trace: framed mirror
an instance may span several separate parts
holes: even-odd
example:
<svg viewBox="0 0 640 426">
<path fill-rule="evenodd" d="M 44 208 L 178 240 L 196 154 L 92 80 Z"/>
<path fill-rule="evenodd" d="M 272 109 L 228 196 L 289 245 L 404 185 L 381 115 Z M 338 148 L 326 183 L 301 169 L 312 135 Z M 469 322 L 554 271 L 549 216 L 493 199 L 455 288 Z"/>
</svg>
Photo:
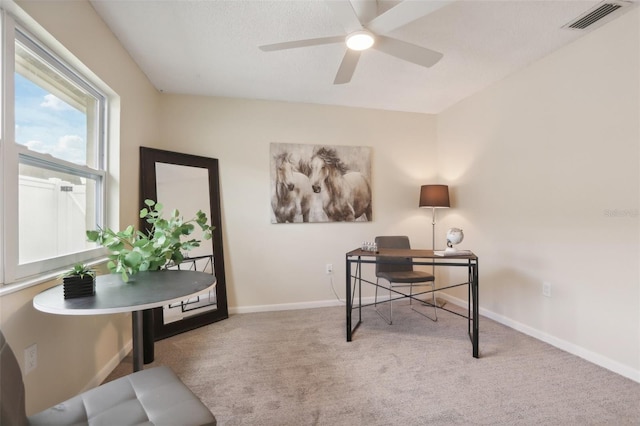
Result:
<svg viewBox="0 0 640 426">
<path fill-rule="evenodd" d="M 145 340 L 152 344 L 145 344 L 145 363 L 153 361 L 152 342 L 189 330 L 224 319 L 228 317 L 222 236 L 218 160 L 210 158 L 144 147 L 140 147 L 140 170 L 141 174 L 140 205 L 142 209 L 145 199 L 151 199 L 161 203 L 166 217 L 176 208 L 186 220 L 195 217 L 197 210 L 202 210 L 207 216 L 211 225 L 215 227 L 211 240 L 203 240 L 201 230 L 196 226 L 192 237 L 201 240 L 200 246 L 190 251 L 187 258 L 179 265 L 172 265 L 171 269 L 182 269 L 195 270 L 212 273 L 216 278 L 216 285 L 211 292 L 186 300 L 149 311 L 144 316 Z M 146 229 L 148 224 L 141 218 L 140 229 Z"/>
</svg>

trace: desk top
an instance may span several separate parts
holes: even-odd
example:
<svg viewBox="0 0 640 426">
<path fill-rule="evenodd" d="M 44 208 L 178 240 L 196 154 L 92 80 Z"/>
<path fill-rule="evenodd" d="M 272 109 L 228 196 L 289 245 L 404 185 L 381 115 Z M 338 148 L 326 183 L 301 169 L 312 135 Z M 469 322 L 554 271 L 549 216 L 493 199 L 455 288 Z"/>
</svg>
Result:
<svg viewBox="0 0 640 426">
<path fill-rule="evenodd" d="M 208 273 L 192 271 L 162 270 L 163 271 L 140 272 L 130 277 L 127 283 L 123 282 L 119 274 L 100 275 L 96 277 L 96 294 L 92 296 L 64 299 L 62 284 L 43 291 L 33 299 L 33 306 L 40 311 L 56 314 L 71 315 L 86 315 L 107 314 L 136 311 L 153 308 L 186 299 L 190 296 L 202 293 L 212 288 L 217 283 L 214 275 Z"/>
<path fill-rule="evenodd" d="M 346 254 L 347 257 L 357 256 L 368 257 L 391 257 L 414 258 L 441 259 L 449 259 L 453 260 L 457 259 L 476 260 L 478 259 L 476 255 L 472 253 L 463 255 L 436 255 L 433 250 L 409 249 L 381 249 L 377 252 L 366 251 L 359 249 L 354 249 Z"/>
</svg>

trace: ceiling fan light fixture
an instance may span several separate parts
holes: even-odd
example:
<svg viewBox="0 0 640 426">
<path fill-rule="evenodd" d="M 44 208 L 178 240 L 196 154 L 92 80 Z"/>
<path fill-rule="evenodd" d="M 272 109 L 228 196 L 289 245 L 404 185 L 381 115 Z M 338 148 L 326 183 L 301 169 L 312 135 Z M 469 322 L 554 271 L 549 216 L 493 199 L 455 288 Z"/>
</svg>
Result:
<svg viewBox="0 0 640 426">
<path fill-rule="evenodd" d="M 346 44 L 349 49 L 359 51 L 365 50 L 373 46 L 375 40 L 373 35 L 371 32 L 364 30 L 359 30 L 361 31 L 356 31 L 350 34 L 346 37 Z"/>
</svg>

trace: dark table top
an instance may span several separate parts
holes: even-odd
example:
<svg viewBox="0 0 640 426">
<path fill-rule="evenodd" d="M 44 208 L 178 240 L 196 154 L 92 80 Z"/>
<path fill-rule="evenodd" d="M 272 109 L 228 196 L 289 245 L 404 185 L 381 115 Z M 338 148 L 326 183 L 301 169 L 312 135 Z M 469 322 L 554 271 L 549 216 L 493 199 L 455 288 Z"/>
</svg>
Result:
<svg viewBox="0 0 640 426">
<path fill-rule="evenodd" d="M 469 251 L 461 251 L 457 254 L 445 254 L 441 251 L 426 250 L 418 249 L 381 249 L 377 252 L 367 251 L 359 249 L 355 249 L 345 254 L 349 257 L 357 256 L 380 257 L 394 257 L 411 258 L 416 259 L 416 258 L 439 259 L 463 259 L 478 260 L 477 256 L 473 253 Z"/>
<path fill-rule="evenodd" d="M 123 282 L 119 274 L 100 275 L 96 277 L 96 295 L 69 299 L 64 299 L 62 284 L 43 291 L 33 299 L 33 304 L 36 309 L 48 313 L 68 315 L 86 315 L 107 314 L 136 311 L 153 308 L 185 299 L 189 297 L 206 291 L 216 284 L 215 276 L 208 273 L 192 271 L 162 270 L 161 271 L 141 272 L 131 276 L 128 283 Z"/>
</svg>

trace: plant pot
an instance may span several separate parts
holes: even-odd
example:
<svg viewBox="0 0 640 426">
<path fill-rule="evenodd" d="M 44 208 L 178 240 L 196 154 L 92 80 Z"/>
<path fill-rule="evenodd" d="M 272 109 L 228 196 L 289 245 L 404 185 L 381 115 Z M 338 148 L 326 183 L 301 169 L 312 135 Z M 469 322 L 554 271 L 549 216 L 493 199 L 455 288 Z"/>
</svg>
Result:
<svg viewBox="0 0 640 426">
<path fill-rule="evenodd" d="M 68 276 L 63 278 L 64 299 L 91 296 L 95 295 L 95 277 L 88 275 L 81 276 Z"/>
</svg>

